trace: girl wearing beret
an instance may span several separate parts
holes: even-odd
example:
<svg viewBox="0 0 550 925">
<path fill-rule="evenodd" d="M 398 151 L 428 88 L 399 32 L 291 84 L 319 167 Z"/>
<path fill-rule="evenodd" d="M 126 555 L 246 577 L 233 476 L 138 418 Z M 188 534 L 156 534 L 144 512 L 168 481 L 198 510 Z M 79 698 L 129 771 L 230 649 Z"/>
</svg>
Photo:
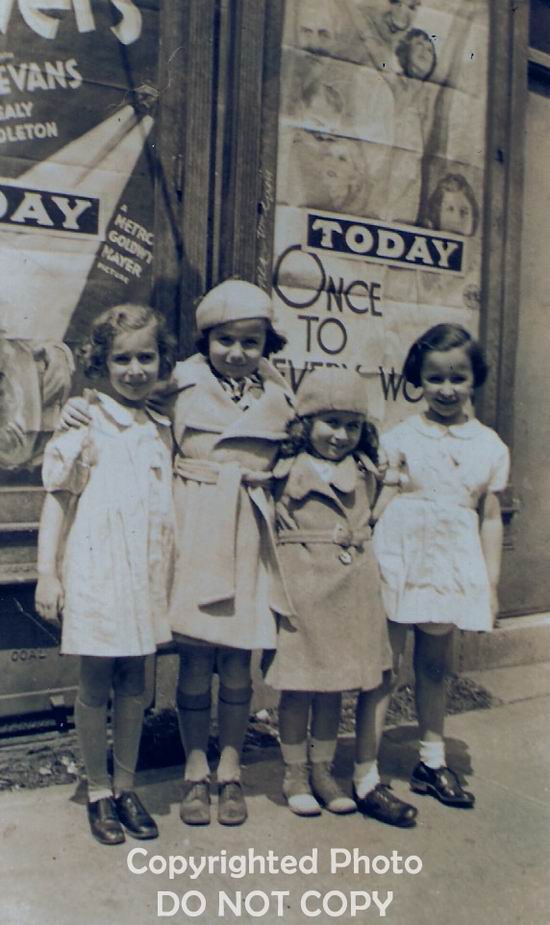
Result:
<svg viewBox="0 0 550 925">
<path fill-rule="evenodd" d="M 307 373 L 297 394 L 297 420 L 290 426 L 290 439 L 284 449 L 289 455 L 277 462 L 275 491 L 278 546 L 294 612 L 290 619 L 281 616 L 276 653 L 267 674 L 267 682 L 280 691 L 279 727 L 285 770 L 283 789 L 290 809 L 298 815 L 318 815 L 322 805 L 335 814 L 359 810 L 386 823 L 402 826 L 414 825 L 416 809 L 400 800 L 378 776 L 377 755 L 382 729 L 384 704 L 392 660 L 371 537 L 371 510 L 377 491 L 377 433 L 368 421 L 364 383 L 359 374 L 335 367 Z M 343 690 L 359 690 L 356 721 L 355 801 L 342 791 L 331 770 L 337 739 Z M 308 743 L 308 725 L 311 718 L 311 734 Z"/>
</svg>

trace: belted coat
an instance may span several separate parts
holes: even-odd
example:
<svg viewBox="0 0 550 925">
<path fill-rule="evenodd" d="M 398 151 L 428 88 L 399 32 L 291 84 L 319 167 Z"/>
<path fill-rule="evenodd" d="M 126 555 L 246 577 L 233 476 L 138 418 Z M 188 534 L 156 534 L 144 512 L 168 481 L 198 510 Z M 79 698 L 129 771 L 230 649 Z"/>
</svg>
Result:
<svg viewBox="0 0 550 925">
<path fill-rule="evenodd" d="M 280 477 L 275 492 L 279 553 L 294 613 L 292 620 L 280 619 L 276 654 L 265 678 L 270 685 L 281 690 L 339 691 L 351 689 L 371 690 L 380 684 L 383 671 L 391 667 L 392 661 L 385 616 L 382 605 L 378 570 L 372 549 L 370 517 L 376 490 L 376 468 L 366 456 L 358 463 L 351 455 L 335 465 L 302 453 L 292 460 L 281 460 L 274 472 Z"/>
<path fill-rule="evenodd" d="M 175 366 L 176 391 L 173 412 L 176 451 L 174 492 L 177 527 L 177 548 L 175 574 L 170 611 L 171 629 L 192 641 L 247 649 L 272 648 L 276 645 L 276 614 L 290 615 L 290 606 L 279 566 L 274 531 L 274 512 L 270 489 L 271 470 L 289 419 L 293 416 L 291 395 L 282 376 L 263 358 L 257 370 L 264 386 L 261 395 L 246 402 L 234 402 L 214 374 L 205 358 L 198 354 Z"/>
</svg>

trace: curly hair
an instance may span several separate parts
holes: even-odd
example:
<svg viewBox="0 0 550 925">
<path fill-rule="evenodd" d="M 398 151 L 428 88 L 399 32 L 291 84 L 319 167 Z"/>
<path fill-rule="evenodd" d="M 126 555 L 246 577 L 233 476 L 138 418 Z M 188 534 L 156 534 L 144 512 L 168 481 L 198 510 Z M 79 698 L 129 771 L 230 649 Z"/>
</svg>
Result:
<svg viewBox="0 0 550 925">
<path fill-rule="evenodd" d="M 410 348 L 403 366 L 403 377 L 414 386 L 420 387 L 422 368 L 426 354 L 435 351 L 446 351 L 456 348 L 463 347 L 470 361 L 474 380 L 474 388 L 480 387 L 485 382 L 488 372 L 488 368 L 482 348 L 467 330 L 460 325 L 452 323 L 442 323 L 432 327 L 419 337 Z"/>
<path fill-rule="evenodd" d="M 301 417 L 297 416 L 288 423 L 286 428 L 288 436 L 281 444 L 279 455 L 283 458 L 296 456 L 301 452 L 312 452 L 310 436 L 315 414 Z M 359 442 L 352 454 L 363 453 L 376 465 L 378 464 L 378 456 L 379 440 L 377 428 L 366 419 L 363 424 Z"/>
<path fill-rule="evenodd" d="M 77 351 L 83 366 L 84 373 L 88 379 L 106 376 L 108 370 L 107 363 L 114 339 L 120 334 L 153 326 L 155 331 L 160 359 L 159 370 L 159 379 L 168 379 L 176 362 L 176 340 L 168 330 L 165 318 L 149 306 L 131 303 L 124 303 L 107 309 L 95 319 L 88 338 Z"/>
<path fill-rule="evenodd" d="M 287 338 L 276 332 L 268 322 L 267 326 L 265 346 L 263 352 L 263 357 L 267 358 L 283 349 L 287 343 Z M 209 334 L 212 328 L 208 328 L 203 331 L 198 332 L 195 341 L 196 350 L 208 359 L 209 354 Z"/>
</svg>

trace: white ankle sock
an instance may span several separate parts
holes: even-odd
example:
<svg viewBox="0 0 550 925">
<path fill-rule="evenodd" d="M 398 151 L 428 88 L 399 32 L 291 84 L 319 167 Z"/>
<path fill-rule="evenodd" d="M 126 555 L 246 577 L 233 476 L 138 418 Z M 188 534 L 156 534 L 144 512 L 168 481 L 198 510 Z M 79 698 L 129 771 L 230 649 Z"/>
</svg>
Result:
<svg viewBox="0 0 550 925">
<path fill-rule="evenodd" d="M 370 762 L 355 763 L 353 774 L 353 781 L 357 795 L 363 799 L 369 792 L 375 788 L 380 781 L 378 766 L 376 761 Z"/>
<path fill-rule="evenodd" d="M 445 745 L 443 740 L 435 741 L 426 741 L 420 740 L 420 759 L 426 766 L 435 770 L 445 766 Z"/>
</svg>

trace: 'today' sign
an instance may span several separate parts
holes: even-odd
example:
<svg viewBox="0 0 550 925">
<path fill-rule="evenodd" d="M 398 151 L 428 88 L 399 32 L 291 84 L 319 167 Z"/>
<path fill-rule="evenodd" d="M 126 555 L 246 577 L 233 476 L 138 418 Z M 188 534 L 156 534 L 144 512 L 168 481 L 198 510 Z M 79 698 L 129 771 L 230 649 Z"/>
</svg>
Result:
<svg viewBox="0 0 550 925">
<path fill-rule="evenodd" d="M 9 225 L 20 228 L 31 229 L 45 229 L 91 235 L 96 235 L 98 231 L 99 199 L 91 197 L 26 188 L 22 186 L 0 183 L 0 225 Z"/>
<path fill-rule="evenodd" d="M 328 213 L 308 212 L 307 217 L 307 247 L 324 252 L 329 251 L 338 256 L 353 257 L 394 266 L 461 274 L 464 255 L 464 239 L 429 230 L 385 224 L 374 221 Z"/>
</svg>

